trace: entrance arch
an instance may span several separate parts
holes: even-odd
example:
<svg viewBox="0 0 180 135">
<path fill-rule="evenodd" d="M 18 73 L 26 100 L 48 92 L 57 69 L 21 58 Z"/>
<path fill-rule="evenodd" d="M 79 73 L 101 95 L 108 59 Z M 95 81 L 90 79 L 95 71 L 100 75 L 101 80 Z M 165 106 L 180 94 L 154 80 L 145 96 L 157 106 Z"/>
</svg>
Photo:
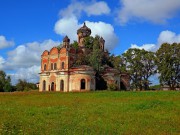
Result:
<svg viewBox="0 0 180 135">
<path fill-rule="evenodd" d="M 124 82 L 122 82 L 121 80 L 120 85 L 121 90 L 127 90 L 125 85 Z"/>
<path fill-rule="evenodd" d="M 41 90 L 46 91 L 46 81 L 44 79 L 43 84 L 43 89 Z"/>
<path fill-rule="evenodd" d="M 64 91 L 64 80 L 61 80 L 60 83 L 60 91 Z"/>
<path fill-rule="evenodd" d="M 51 84 L 51 91 L 54 91 L 55 89 L 55 85 L 53 81 Z"/>
<path fill-rule="evenodd" d="M 81 83 L 80 87 L 81 85 L 81 90 L 85 90 L 86 88 L 86 83 L 85 79 L 81 79 Z"/>
</svg>

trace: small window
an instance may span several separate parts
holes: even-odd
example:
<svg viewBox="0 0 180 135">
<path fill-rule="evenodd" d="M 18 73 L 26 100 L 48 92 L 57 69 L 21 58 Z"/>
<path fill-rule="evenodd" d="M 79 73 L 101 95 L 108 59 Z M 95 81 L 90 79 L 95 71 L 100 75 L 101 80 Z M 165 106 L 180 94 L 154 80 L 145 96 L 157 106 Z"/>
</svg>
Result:
<svg viewBox="0 0 180 135">
<path fill-rule="evenodd" d="M 54 63 L 54 70 L 57 70 L 57 65 L 58 64 Z"/>
<path fill-rule="evenodd" d="M 51 63 L 51 70 L 53 70 L 53 63 Z"/>
<path fill-rule="evenodd" d="M 46 63 L 44 66 L 44 71 L 46 71 Z"/>
<path fill-rule="evenodd" d="M 64 69 L 64 62 L 62 62 L 62 69 Z"/>
</svg>

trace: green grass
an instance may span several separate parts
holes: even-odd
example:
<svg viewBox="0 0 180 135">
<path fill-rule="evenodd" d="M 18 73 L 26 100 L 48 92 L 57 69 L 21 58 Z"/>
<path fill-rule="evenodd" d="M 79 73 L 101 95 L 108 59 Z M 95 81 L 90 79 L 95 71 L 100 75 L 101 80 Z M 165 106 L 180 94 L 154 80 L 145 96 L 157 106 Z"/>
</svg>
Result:
<svg viewBox="0 0 180 135">
<path fill-rule="evenodd" d="M 26 92 L 4 93 L 0 93 L 0 134 L 5 135 L 12 134 L 16 135 L 19 134 L 29 134 L 36 135 L 40 134 L 44 135 L 57 134 L 67 134 L 72 135 L 76 134 L 81 135 L 90 134 L 94 135 L 95 134 L 123 134 L 127 135 L 132 134 L 157 135 L 168 134 L 180 134 L 180 92 L 176 91 L 145 92 L 118 92 L 103 91 L 99 92 L 73 93 L 67 93 L 49 92 L 45 93 L 35 92 Z"/>
</svg>

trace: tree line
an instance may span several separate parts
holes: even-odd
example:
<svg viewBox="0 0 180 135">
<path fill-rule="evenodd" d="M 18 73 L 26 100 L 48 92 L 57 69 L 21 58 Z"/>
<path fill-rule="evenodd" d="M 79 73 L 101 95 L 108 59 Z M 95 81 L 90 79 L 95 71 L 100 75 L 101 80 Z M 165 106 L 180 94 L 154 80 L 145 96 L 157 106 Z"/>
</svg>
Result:
<svg viewBox="0 0 180 135">
<path fill-rule="evenodd" d="M 36 84 L 27 82 L 26 80 L 19 79 L 17 84 L 16 85 L 12 85 L 11 82 L 11 77 L 7 75 L 6 74 L 4 71 L 0 70 L 0 92 L 6 92 L 21 91 L 26 91 L 33 90 L 37 89 L 37 88 Z"/>
</svg>

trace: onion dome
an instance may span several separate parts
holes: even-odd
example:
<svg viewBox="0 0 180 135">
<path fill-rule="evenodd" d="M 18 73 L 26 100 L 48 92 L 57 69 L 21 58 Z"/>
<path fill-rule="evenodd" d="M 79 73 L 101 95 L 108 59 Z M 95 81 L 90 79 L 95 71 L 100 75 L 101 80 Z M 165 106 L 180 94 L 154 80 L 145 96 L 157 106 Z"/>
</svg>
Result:
<svg viewBox="0 0 180 135">
<path fill-rule="evenodd" d="M 63 40 L 63 42 L 70 42 L 70 40 L 67 35 L 66 35 Z"/>
<path fill-rule="evenodd" d="M 105 41 L 102 36 L 100 39 L 100 41 L 105 42 Z"/>
<path fill-rule="evenodd" d="M 77 30 L 77 34 L 82 33 L 84 37 L 85 36 L 89 36 L 91 33 L 91 29 L 86 26 L 85 22 L 84 21 L 84 25 L 80 28 Z"/>
</svg>

